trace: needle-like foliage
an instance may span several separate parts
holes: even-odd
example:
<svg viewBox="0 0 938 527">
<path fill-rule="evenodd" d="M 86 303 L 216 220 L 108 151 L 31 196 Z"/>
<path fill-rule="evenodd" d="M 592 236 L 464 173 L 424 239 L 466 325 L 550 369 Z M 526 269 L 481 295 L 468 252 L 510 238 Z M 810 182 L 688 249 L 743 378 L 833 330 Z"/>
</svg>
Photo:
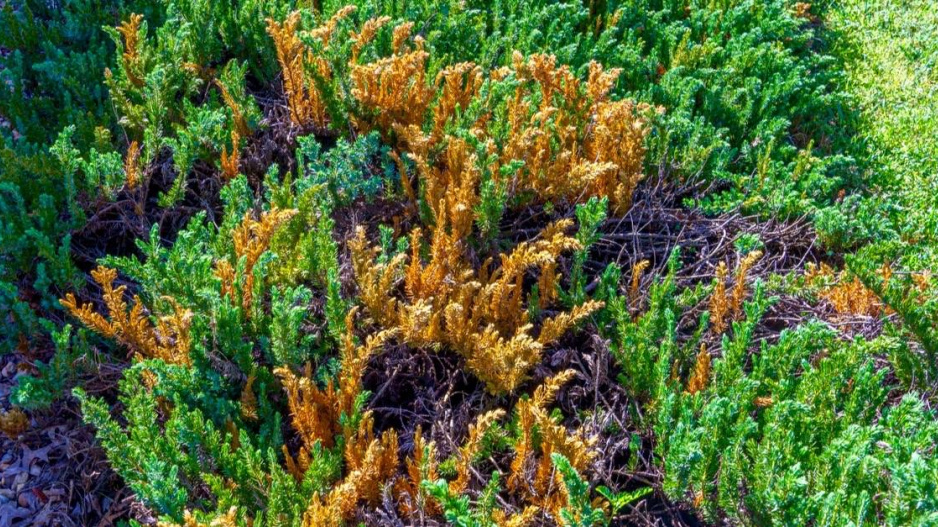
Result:
<svg viewBox="0 0 938 527">
<path fill-rule="evenodd" d="M 701 522 L 765 525 L 929 525 L 937 523 L 934 389 L 938 360 L 933 213 L 928 115 L 930 79 L 921 64 L 934 25 L 926 15 L 910 28 L 900 16 L 832 28 L 828 14 L 847 12 L 855 3 L 744 2 L 414 0 L 406 2 L 127 0 L 110 4 L 22 0 L 0 10 L 0 351 L 14 351 L 22 374 L 0 413 L 0 431 L 31 449 L 39 439 L 31 413 L 72 389 L 114 470 L 159 526 L 247 527 L 411 524 L 485 526 L 626 524 L 672 503 Z M 891 86 L 874 97 L 858 94 L 873 111 L 839 94 L 869 68 L 844 69 L 826 53 L 865 57 Z M 900 122 L 911 132 L 892 142 L 878 133 Z M 899 49 L 896 69 L 867 50 Z M 844 271 L 799 267 L 809 261 L 845 263 Z M 871 46 L 870 37 L 896 28 L 898 33 Z M 855 123 L 875 130 L 854 141 Z"/>
<path fill-rule="evenodd" d="M 155 325 L 151 322 L 139 297 L 133 297 L 133 306 L 128 306 L 125 298 L 126 286 L 122 285 L 115 288 L 114 283 L 117 278 L 117 270 L 101 266 L 91 273 L 93 277 L 103 290 L 103 300 L 107 310 L 108 318 L 94 310 L 90 304 L 80 304 L 72 293 L 68 293 L 61 303 L 75 317 L 89 328 L 107 338 L 113 338 L 128 348 L 138 358 L 153 358 L 162 360 L 168 363 L 186 365 L 190 364 L 189 354 L 191 343 L 189 332 L 192 314 L 174 303 L 174 313 L 159 318 Z"/>
</svg>

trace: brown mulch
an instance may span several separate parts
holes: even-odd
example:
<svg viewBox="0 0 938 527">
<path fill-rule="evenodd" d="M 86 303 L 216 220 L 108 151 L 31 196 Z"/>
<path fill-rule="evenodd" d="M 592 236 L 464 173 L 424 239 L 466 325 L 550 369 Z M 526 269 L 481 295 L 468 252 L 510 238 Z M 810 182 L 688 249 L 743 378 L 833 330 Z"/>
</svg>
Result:
<svg viewBox="0 0 938 527">
<path fill-rule="evenodd" d="M 112 526 L 120 520 L 142 515 L 143 509 L 109 466 L 103 450 L 95 444 L 93 431 L 82 422 L 74 402 L 58 401 L 48 410 L 28 412 L 29 426 L 26 432 L 14 439 L 0 435 L 0 527 L 81 526 Z M 27 374 L 28 364 L 19 353 L 0 357 L 0 407 L 10 409 L 9 395 L 19 376 Z"/>
</svg>

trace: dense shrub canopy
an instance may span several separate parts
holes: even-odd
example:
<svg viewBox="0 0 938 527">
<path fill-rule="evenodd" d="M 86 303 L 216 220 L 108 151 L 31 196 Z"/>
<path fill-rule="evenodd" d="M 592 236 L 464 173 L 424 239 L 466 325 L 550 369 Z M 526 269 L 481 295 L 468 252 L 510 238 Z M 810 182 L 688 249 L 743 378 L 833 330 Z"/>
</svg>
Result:
<svg viewBox="0 0 938 527">
<path fill-rule="evenodd" d="M 114 470 L 150 514 L 127 520 L 162 525 L 461 525 L 484 526 L 726 523 L 761 525 L 929 525 L 938 522 L 938 422 L 933 410 L 938 352 L 937 297 L 931 275 L 935 243 L 927 170 L 930 122 L 911 126 L 921 106 L 890 120 L 875 108 L 876 93 L 893 85 L 861 74 L 856 50 L 872 49 L 878 70 L 929 68 L 934 58 L 897 54 L 914 43 L 869 37 L 903 32 L 886 20 L 870 22 L 856 1 L 832 6 L 777 0 L 416 1 L 88 2 L 11 2 L 2 7 L 0 42 L 0 351 L 32 369 L 3 401 L 0 428 L 13 440 L 31 432 L 29 417 L 76 404 Z M 904 151 L 896 146 L 903 134 L 918 135 Z M 898 92 L 896 104 L 910 104 L 914 92 Z"/>
</svg>

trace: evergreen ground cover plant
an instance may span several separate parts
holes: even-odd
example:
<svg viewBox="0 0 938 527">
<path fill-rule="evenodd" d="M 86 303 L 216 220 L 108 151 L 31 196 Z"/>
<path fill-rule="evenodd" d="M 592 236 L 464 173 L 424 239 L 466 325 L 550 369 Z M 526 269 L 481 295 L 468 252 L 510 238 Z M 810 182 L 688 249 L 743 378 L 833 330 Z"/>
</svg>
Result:
<svg viewBox="0 0 938 527">
<path fill-rule="evenodd" d="M 0 426 L 11 446 L 30 440 L 37 417 L 74 409 L 137 506 L 99 513 L 98 521 L 169 526 L 362 525 L 930 525 L 938 523 L 938 421 L 933 410 L 938 349 L 928 193 L 933 139 L 918 93 L 934 81 L 928 5 L 914 2 L 869 16 L 862 3 L 650 0 L 397 2 L 253 0 L 217 3 L 178 1 L 75 2 L 9 2 L 0 18 L 0 160 L 0 347 L 24 371 L 1 399 Z M 27 505 L 0 502 L 0 520 L 29 523 Z M 877 79 L 864 72 L 859 58 L 872 50 Z M 903 112 L 875 106 L 887 91 Z M 46 496 L 41 481 L 15 491 Z"/>
</svg>

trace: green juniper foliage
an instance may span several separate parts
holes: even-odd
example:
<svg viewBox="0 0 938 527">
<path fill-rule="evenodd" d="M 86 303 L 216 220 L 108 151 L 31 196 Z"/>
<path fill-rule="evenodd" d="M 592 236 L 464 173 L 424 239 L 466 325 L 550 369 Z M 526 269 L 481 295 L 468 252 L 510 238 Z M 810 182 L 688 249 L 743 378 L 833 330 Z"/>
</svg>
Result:
<svg viewBox="0 0 938 527">
<path fill-rule="evenodd" d="M 913 392 L 898 400 L 890 400 L 886 372 L 874 359 L 896 343 L 890 339 L 845 342 L 819 323 L 783 332 L 778 343 L 757 345 L 751 336 L 772 299 L 766 298 L 760 284 L 745 307 L 745 318 L 733 323 L 731 334 L 723 336 L 720 357 L 714 360 L 712 378 L 704 390 L 692 394 L 685 390 L 684 382 L 671 374 L 681 361 L 674 321 L 683 311 L 676 300 L 673 272 L 652 288 L 648 311 L 633 322 L 621 302 L 612 306 L 618 312 L 617 357 L 627 374 L 621 379 L 639 395 L 651 398 L 651 419 L 657 443 L 655 452 L 665 472 L 663 488 L 670 496 L 698 501 L 707 518 L 728 517 L 743 523 L 783 525 L 808 524 L 840 525 L 848 519 L 856 525 L 926 525 L 938 520 L 934 491 L 936 425 L 935 416 Z M 753 346 L 760 347 L 755 355 L 748 353 Z"/>
<path fill-rule="evenodd" d="M 472 504 L 468 496 L 454 494 L 449 488 L 445 480 L 424 480 L 422 484 L 429 495 L 440 503 L 443 510 L 443 516 L 450 525 L 461 527 L 492 527 L 500 525 L 493 513 L 498 510 L 496 500 L 497 495 L 501 488 L 501 479 L 499 473 L 495 471 L 492 475 L 476 503 Z"/>
<path fill-rule="evenodd" d="M 835 89 L 837 74 L 831 67 L 833 60 L 816 49 L 817 30 L 795 15 L 789 1 L 775 0 L 767 2 L 733 1 L 716 4 L 642 0 L 598 2 L 536 2 L 474 0 L 466 2 L 359 3 L 366 16 L 387 15 L 395 19 L 415 21 L 424 31 L 431 56 L 438 58 L 435 68 L 468 59 L 487 68 L 510 64 L 512 51 L 554 54 L 560 62 L 582 73 L 591 59 L 624 70 L 615 93 L 665 107 L 666 112 L 651 138 L 649 162 L 678 169 L 677 178 L 723 181 L 729 188 L 707 199 L 704 205 L 717 210 L 740 205 L 749 210 L 793 216 L 829 206 L 840 189 L 856 183 L 850 174 L 852 161 L 827 144 L 843 123 L 844 95 Z M 330 14 L 348 2 L 324 2 L 324 12 Z M 810 140 L 793 142 L 789 133 L 794 126 Z"/>
<path fill-rule="evenodd" d="M 233 250 L 230 239 L 238 225 L 246 195 L 251 194 L 243 175 L 226 189 L 227 213 L 219 228 L 199 214 L 180 232 L 171 248 L 163 247 L 155 226 L 148 241 L 139 242 L 143 257 L 106 258 L 104 264 L 115 267 L 139 285 L 141 300 L 157 312 L 171 309 L 168 299 L 193 313 L 190 330 L 192 367 L 149 360 L 139 362 L 126 372 L 121 386 L 124 426 L 110 417 L 106 402 L 76 390 L 87 420 L 99 430 L 99 437 L 115 467 L 140 497 L 166 517 L 181 519 L 184 511 L 194 507 L 226 511 L 231 506 L 263 502 L 265 513 L 254 517 L 255 525 L 280 525 L 282 516 L 298 518 L 313 494 L 337 479 L 341 469 L 341 451 L 314 451 L 306 479 L 299 483 L 282 467 L 281 411 L 270 405 L 279 389 L 269 365 L 301 365 L 311 361 L 325 367 L 328 363 L 319 350 L 336 339 L 329 329 L 309 333 L 305 328 L 311 323 L 309 305 L 315 286 L 321 295 L 329 288 L 331 302 L 346 303 L 331 286 L 337 267 L 335 242 L 307 258 L 309 241 L 291 239 L 313 232 L 303 220 L 320 221 L 313 211 L 297 214 L 290 220 L 300 225 L 281 230 L 282 252 L 267 251 L 253 271 L 256 297 L 248 310 L 220 292 L 214 264 Z M 301 186 L 287 183 L 274 193 L 280 205 L 303 203 L 293 190 Z M 300 267 L 317 279 L 312 286 L 292 285 L 290 267 Z M 254 342 L 261 346 L 266 358 L 258 360 L 253 354 Z M 203 485 L 212 492 L 212 507 L 205 500 Z M 245 389 L 254 394 L 251 406 L 244 398 Z M 316 198 L 329 202 L 337 198 L 327 194 Z M 320 193 L 322 186 L 309 186 L 308 192 Z M 165 419 L 156 417 L 172 407 Z"/>
<path fill-rule="evenodd" d="M 570 291 L 564 295 L 569 298 L 568 302 L 574 305 L 582 304 L 586 298 L 586 279 L 584 271 L 584 266 L 588 257 L 590 247 L 596 243 L 601 237 L 598 229 L 606 219 L 609 200 L 605 197 L 601 200 L 592 197 L 587 203 L 576 206 L 575 213 L 580 227 L 576 236 L 582 248 L 574 253 L 570 280 L 571 284 Z"/>
<path fill-rule="evenodd" d="M 795 2 L 788 0 L 428 0 L 42 1 L 4 2 L 0 17 L 0 352 L 18 351 L 36 374 L 19 376 L 9 403 L 36 412 L 72 393 L 116 472 L 144 505 L 169 525 L 334 525 L 431 519 L 469 527 L 532 524 L 590 526 L 622 523 L 646 495 L 683 503 L 705 522 L 747 525 L 938 525 L 938 419 L 933 410 L 938 372 L 938 243 L 934 210 L 936 18 L 930 2 Z M 549 199 L 519 185 L 520 174 L 540 182 L 533 153 L 499 159 L 529 118 L 531 143 L 546 133 L 545 154 L 579 156 L 550 135 L 582 117 L 585 137 L 600 136 L 589 92 L 581 105 L 546 98 L 544 80 L 526 82 L 515 61 L 549 53 L 577 79 L 589 79 L 595 63 L 620 72 L 609 87 L 608 101 L 635 101 L 647 130 L 641 151 L 635 198 L 660 207 L 711 214 L 741 213 L 756 221 L 808 218 L 817 240 L 809 256 L 844 265 L 883 307 L 884 316 L 835 320 L 811 294 L 801 323 L 779 330 L 774 294 L 792 294 L 801 269 L 748 281 L 735 314 L 709 313 L 708 298 L 747 276 L 684 276 L 679 263 L 695 257 L 695 246 L 661 261 L 675 233 L 650 233 L 655 254 L 599 255 L 611 230 L 634 228 L 611 194 Z M 461 318 L 474 325 L 465 338 L 517 353 L 529 376 L 508 392 L 491 395 L 453 371 L 420 371 L 419 361 L 376 371 L 374 362 L 409 360 L 411 352 L 443 355 L 429 370 L 447 366 L 452 350 L 433 332 L 449 332 Z M 432 425 L 418 450 L 408 408 L 399 408 L 405 428 L 377 413 L 399 375 L 415 395 L 448 377 L 444 404 L 462 404 Z M 628 433 L 628 473 L 642 456 L 661 479 L 634 490 L 569 453 L 619 445 Z M 362 90 L 393 100 L 424 76 L 433 99 L 411 127 L 374 125 L 392 110 L 363 103 Z M 447 69 L 467 61 L 482 73 L 469 94 L 430 139 L 413 132 L 432 127 Z M 443 202 L 462 192 L 448 218 L 431 196 L 426 170 L 452 171 L 449 144 L 459 140 L 471 162 L 472 189 L 442 188 Z M 475 307 L 470 297 L 438 307 L 443 290 L 418 299 L 416 283 L 437 272 L 441 290 L 466 277 L 464 296 L 479 296 L 514 264 L 516 291 Z M 520 412 L 464 447 L 466 413 L 520 403 L 545 413 L 540 425 L 523 424 Z M 631 418 L 601 431 L 590 428 L 613 409 L 583 398 L 608 371 Z M 293 72 L 324 109 L 326 124 L 300 125 L 289 118 Z M 779 246 L 767 233 L 733 232 L 722 241 L 740 257 Z M 120 385 L 95 395 L 84 385 L 100 359 L 121 365 Z M 548 223 L 576 219 L 565 249 L 557 258 L 535 234 Z M 367 260 L 377 285 L 363 281 L 351 241 L 358 226 L 375 253 Z M 537 392 L 546 377 L 573 366 L 585 368 L 559 393 Z M 629 257 L 664 271 L 627 288 Z M 551 324 L 581 327 L 587 336 L 540 341 Z M 298 10 L 298 30 L 283 40 L 270 29 Z M 120 273 L 113 284 L 88 277 L 96 263 Z M 112 225 L 130 225 L 119 241 L 93 239 Z M 479 313 L 517 308 L 518 324 Z M 466 215 L 466 236 L 436 244 L 457 229 L 457 215 Z M 384 294 L 383 312 L 366 313 L 368 295 Z M 410 325 L 379 320 L 405 311 Z M 863 323 L 865 338 L 837 330 Z M 375 360 L 387 341 L 396 354 Z"/>
<path fill-rule="evenodd" d="M 46 408 L 56 399 L 62 396 L 81 374 L 90 369 L 89 365 L 83 363 L 90 355 L 90 347 L 87 331 L 81 328 L 74 335 L 72 326 L 68 323 L 60 329 L 46 319 L 40 322 L 46 326 L 52 336 L 55 348 L 53 357 L 45 364 L 39 362 L 37 376 L 24 376 L 11 395 L 11 402 L 25 408 Z"/>
<path fill-rule="evenodd" d="M 594 527 L 608 524 L 605 512 L 600 508 L 594 506 L 590 499 L 590 490 L 589 485 L 563 455 L 555 453 L 551 455 L 553 462 L 563 479 L 563 485 L 569 497 L 570 505 L 560 513 L 560 524 L 569 527 Z"/>
</svg>

